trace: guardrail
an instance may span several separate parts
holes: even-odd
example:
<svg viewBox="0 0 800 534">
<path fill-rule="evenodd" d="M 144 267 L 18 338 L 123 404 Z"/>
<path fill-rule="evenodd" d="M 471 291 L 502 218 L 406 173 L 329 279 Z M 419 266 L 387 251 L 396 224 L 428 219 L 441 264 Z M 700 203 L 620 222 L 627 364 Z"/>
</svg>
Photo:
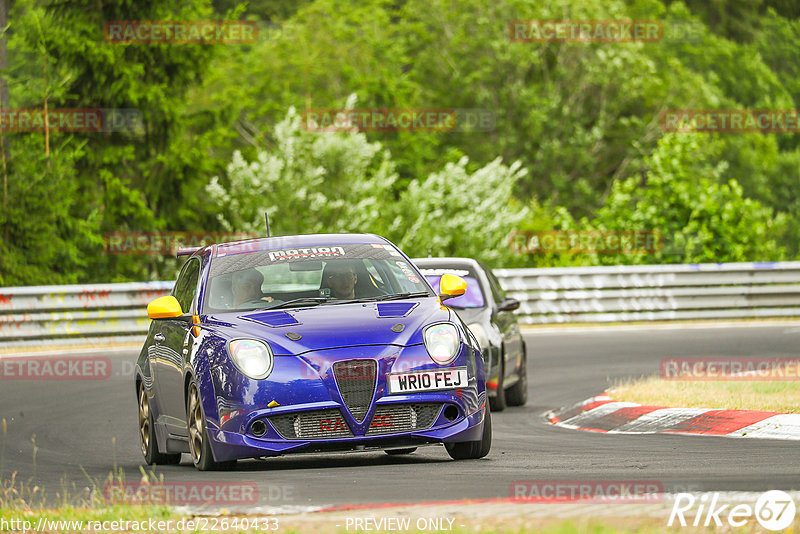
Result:
<svg viewBox="0 0 800 534">
<path fill-rule="evenodd" d="M 149 319 L 146 314 L 146 306 L 149 301 L 169 293 L 174 282 L 146 282 L 142 283 L 99 284 L 0 288 L 0 347 L 23 345 L 55 345 L 112 343 L 141 341 L 149 326 Z"/>
<path fill-rule="evenodd" d="M 521 300 L 520 322 L 527 324 L 713 319 L 782 317 L 800 317 L 800 262 L 773 262 L 765 263 L 692 264 L 584 267 L 531 269 L 498 269 L 494 271 L 508 295 Z"/>
<path fill-rule="evenodd" d="M 783 317 L 800 317 L 800 262 L 619 266 L 529 269 L 498 269 L 494 271 L 508 295 L 521 300 L 520 323 L 529 324 Z M 141 342 L 149 324 L 145 309 L 150 300 L 169 293 L 174 282 L 137 283 L 0 288 L 0 347 L 27 345 L 93 344 L 126 341 Z"/>
</svg>

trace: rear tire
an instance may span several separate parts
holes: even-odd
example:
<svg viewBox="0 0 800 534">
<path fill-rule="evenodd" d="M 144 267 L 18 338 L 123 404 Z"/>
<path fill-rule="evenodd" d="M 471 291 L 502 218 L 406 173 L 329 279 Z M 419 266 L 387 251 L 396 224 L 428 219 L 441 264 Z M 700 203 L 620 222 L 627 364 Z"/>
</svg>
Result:
<svg viewBox="0 0 800 534">
<path fill-rule="evenodd" d="M 505 358 L 503 349 L 501 349 L 498 365 L 498 374 L 496 395 L 493 397 L 489 397 L 492 412 L 502 412 L 506 407 L 506 396 L 504 387 L 504 375 L 505 371 L 504 366 L 505 366 L 504 359 Z"/>
<path fill-rule="evenodd" d="M 391 456 L 402 455 L 407 455 L 412 453 L 416 451 L 418 449 L 415 447 L 412 448 L 394 449 L 383 451 L 387 454 Z"/>
<path fill-rule="evenodd" d="M 144 385 L 140 384 L 138 393 L 139 421 L 139 435 L 141 447 L 145 461 L 149 465 L 175 465 L 180 463 L 181 459 L 181 454 L 166 454 L 159 452 L 152 413 L 150 410 L 150 403 Z"/>
<path fill-rule="evenodd" d="M 213 457 L 207 430 L 205 423 L 205 418 L 200 399 L 199 391 L 194 380 L 189 383 L 187 402 L 187 424 L 189 439 L 190 451 L 194 465 L 199 471 L 227 470 L 231 468 L 236 464 L 236 460 L 225 462 L 216 462 Z"/>
<path fill-rule="evenodd" d="M 481 441 L 454 443 L 446 443 L 445 447 L 448 453 L 454 460 L 477 459 L 483 458 L 490 452 L 492 440 L 492 433 L 491 412 L 490 407 L 487 403 L 486 408 L 482 437 Z"/>
<path fill-rule="evenodd" d="M 519 380 L 508 390 L 506 399 L 509 406 L 522 406 L 526 404 L 528 392 L 527 367 L 527 355 L 523 344 L 523 356 L 519 373 Z"/>
</svg>

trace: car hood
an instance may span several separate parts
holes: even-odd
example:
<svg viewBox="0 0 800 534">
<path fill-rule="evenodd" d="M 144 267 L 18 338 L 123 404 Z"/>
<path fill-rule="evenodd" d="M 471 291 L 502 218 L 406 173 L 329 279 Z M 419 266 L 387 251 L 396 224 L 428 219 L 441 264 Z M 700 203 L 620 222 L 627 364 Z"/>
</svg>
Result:
<svg viewBox="0 0 800 534">
<path fill-rule="evenodd" d="M 452 311 L 442 306 L 435 297 L 394 301 L 322 305 L 303 308 L 215 314 L 203 317 L 204 326 L 229 339 L 240 338 L 253 338 L 267 341 L 276 356 L 301 354 L 310 351 L 360 345 L 394 345 L 405 346 L 423 343 L 421 328 L 432 323 L 452 320 Z"/>
</svg>

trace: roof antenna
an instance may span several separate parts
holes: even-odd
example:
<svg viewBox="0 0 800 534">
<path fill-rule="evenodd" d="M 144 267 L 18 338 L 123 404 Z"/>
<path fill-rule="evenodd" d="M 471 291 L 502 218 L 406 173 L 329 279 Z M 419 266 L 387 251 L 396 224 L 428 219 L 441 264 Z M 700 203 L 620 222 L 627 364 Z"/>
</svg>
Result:
<svg viewBox="0 0 800 534">
<path fill-rule="evenodd" d="M 264 213 L 265 217 L 267 232 L 267 237 L 270 237 L 270 230 L 269 217 L 267 212 L 265 211 Z"/>
</svg>

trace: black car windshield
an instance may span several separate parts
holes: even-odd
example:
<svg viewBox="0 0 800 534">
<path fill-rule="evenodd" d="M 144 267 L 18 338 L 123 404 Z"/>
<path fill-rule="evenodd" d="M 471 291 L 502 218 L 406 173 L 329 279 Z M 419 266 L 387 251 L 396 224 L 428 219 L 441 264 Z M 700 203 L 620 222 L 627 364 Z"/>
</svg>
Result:
<svg viewBox="0 0 800 534">
<path fill-rule="evenodd" d="M 485 306 L 485 300 L 481 286 L 476 275 L 472 270 L 451 268 L 427 268 L 420 268 L 421 272 L 433 288 L 438 288 L 441 276 L 444 274 L 451 274 L 462 277 L 467 283 L 467 290 L 465 294 L 458 297 L 454 297 L 447 300 L 446 306 L 456 308 L 481 308 Z"/>
<path fill-rule="evenodd" d="M 257 250 L 218 256 L 212 259 L 204 300 L 203 313 L 275 309 L 324 305 L 336 302 L 381 300 L 391 295 L 410 294 L 435 295 L 417 270 L 393 246 L 380 244 L 349 244 L 307 247 L 285 250 Z"/>
</svg>

